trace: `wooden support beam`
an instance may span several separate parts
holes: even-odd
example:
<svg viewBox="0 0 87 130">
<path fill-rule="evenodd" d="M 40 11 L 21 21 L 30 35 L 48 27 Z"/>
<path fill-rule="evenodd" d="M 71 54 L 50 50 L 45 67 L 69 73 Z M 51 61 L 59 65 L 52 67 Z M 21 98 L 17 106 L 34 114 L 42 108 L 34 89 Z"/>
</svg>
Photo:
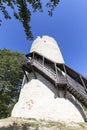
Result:
<svg viewBox="0 0 87 130">
<path fill-rule="evenodd" d="M 64 64 L 63 65 L 63 66 L 65 74 L 67 85 L 68 83 L 67 72 Z"/>
<path fill-rule="evenodd" d="M 65 74 L 67 85 L 66 84 L 65 96 L 66 98 L 67 91 L 67 87 L 69 83 L 68 81 L 67 74 L 67 73 L 64 63 L 63 66 Z"/>
<path fill-rule="evenodd" d="M 65 74 L 67 74 L 66 69 L 64 63 L 63 66 Z"/>
<path fill-rule="evenodd" d="M 56 82 L 58 83 L 59 78 L 58 77 L 58 73 L 56 64 L 55 62 L 55 66 L 56 76 Z M 56 83 L 55 84 L 56 86 Z"/>
</svg>

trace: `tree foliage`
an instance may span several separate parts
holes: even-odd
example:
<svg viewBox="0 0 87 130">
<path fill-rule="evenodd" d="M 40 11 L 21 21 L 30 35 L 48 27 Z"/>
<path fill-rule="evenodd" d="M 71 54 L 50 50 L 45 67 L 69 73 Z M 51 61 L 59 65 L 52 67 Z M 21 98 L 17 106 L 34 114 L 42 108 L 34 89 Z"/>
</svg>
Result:
<svg viewBox="0 0 87 130">
<path fill-rule="evenodd" d="M 23 72 L 21 68 L 22 61 L 24 60 L 24 54 L 23 54 L 19 52 L 11 52 L 11 51 L 7 49 L 2 49 L 4 50 L 0 50 L 0 118 L 2 118 L 10 116 L 10 114 L 14 104 L 17 102 L 18 97 L 20 88 L 22 81 L 23 76 Z"/>
<path fill-rule="evenodd" d="M 24 28 L 24 30 L 28 39 L 32 40 L 33 39 L 33 35 L 31 31 L 30 21 L 31 19 L 31 14 L 32 10 L 31 12 L 30 7 L 32 7 L 33 12 L 40 11 L 38 12 L 43 12 L 43 10 L 42 1 L 40 0 L 0 0 L 0 10 L 4 16 L 5 19 L 11 19 L 11 17 L 9 13 L 8 13 L 9 8 L 10 8 L 11 8 L 13 12 L 13 16 L 22 23 L 22 24 Z M 47 9 L 48 7 L 48 12 L 49 16 L 52 16 L 53 11 L 58 4 L 59 2 L 59 0 L 49 0 L 46 4 Z M 0 24 L 2 20 L 0 18 Z M 8 8 L 6 8 L 6 7 L 10 7 Z"/>
</svg>

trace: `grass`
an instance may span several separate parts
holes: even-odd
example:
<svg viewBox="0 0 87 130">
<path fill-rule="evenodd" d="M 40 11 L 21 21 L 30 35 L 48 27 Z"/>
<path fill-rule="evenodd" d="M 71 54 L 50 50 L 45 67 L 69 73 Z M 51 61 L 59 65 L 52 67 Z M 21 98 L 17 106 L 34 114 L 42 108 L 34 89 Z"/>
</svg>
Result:
<svg viewBox="0 0 87 130">
<path fill-rule="evenodd" d="M 0 130 L 43 130 L 41 129 L 46 130 L 87 130 L 87 123 L 73 123 L 73 122 L 69 124 L 65 124 L 64 122 L 56 122 L 50 121 L 40 120 L 36 121 L 38 120 L 30 118 L 29 119 L 17 118 L 8 118 L 6 119 L 0 120 Z"/>
</svg>

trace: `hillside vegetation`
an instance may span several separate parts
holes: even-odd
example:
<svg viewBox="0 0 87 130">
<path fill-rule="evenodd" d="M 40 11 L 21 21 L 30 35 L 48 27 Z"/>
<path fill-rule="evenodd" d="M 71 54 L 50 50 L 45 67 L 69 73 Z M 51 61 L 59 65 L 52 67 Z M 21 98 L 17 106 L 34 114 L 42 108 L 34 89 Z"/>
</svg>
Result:
<svg viewBox="0 0 87 130">
<path fill-rule="evenodd" d="M 15 118 L 6 118 L 8 119 L 4 119 L 0 120 L 0 130 L 87 130 L 87 123 L 69 123 L 65 124 L 64 122 L 57 122 L 49 121 L 41 120 L 31 119 Z"/>
<path fill-rule="evenodd" d="M 21 84 L 22 82 L 23 76 L 23 72 L 21 68 L 21 65 L 23 61 L 25 56 L 24 55 L 23 53 L 17 52 L 13 52 L 7 49 L 1 49 L 0 52 L 0 118 L 4 118 L 10 116 L 11 112 L 12 109 L 14 105 L 17 101 L 20 89 Z"/>
</svg>

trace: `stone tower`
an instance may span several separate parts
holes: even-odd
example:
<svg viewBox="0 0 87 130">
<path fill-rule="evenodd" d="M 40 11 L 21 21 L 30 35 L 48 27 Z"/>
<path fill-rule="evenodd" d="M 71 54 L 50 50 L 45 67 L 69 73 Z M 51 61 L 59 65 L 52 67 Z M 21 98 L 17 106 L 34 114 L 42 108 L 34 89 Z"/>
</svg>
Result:
<svg viewBox="0 0 87 130">
<path fill-rule="evenodd" d="M 20 94 L 18 102 L 15 105 L 12 111 L 12 117 L 16 117 L 33 118 L 40 119 L 57 121 L 70 122 L 82 122 L 87 119 L 86 118 L 84 111 L 81 106 L 79 102 L 80 100 L 79 96 L 77 96 L 76 91 L 80 96 L 80 92 L 77 91 L 77 85 L 81 92 L 82 93 L 83 90 L 85 94 L 86 95 L 86 89 L 83 84 L 84 83 L 86 84 L 85 78 L 84 80 L 82 76 L 80 76 L 82 83 L 79 79 L 77 83 L 74 77 L 79 75 L 70 68 L 64 64 L 64 61 L 60 50 L 56 41 L 52 38 L 48 36 L 44 36 L 42 37 L 38 37 L 33 43 L 29 54 L 26 55 L 27 58 L 25 62 L 23 63 L 22 68 L 24 72 L 24 76 Z M 87 96 L 83 96 L 81 93 L 81 95 L 83 100 L 83 97 L 85 101 L 83 103 L 86 107 L 87 97 Z"/>
</svg>

